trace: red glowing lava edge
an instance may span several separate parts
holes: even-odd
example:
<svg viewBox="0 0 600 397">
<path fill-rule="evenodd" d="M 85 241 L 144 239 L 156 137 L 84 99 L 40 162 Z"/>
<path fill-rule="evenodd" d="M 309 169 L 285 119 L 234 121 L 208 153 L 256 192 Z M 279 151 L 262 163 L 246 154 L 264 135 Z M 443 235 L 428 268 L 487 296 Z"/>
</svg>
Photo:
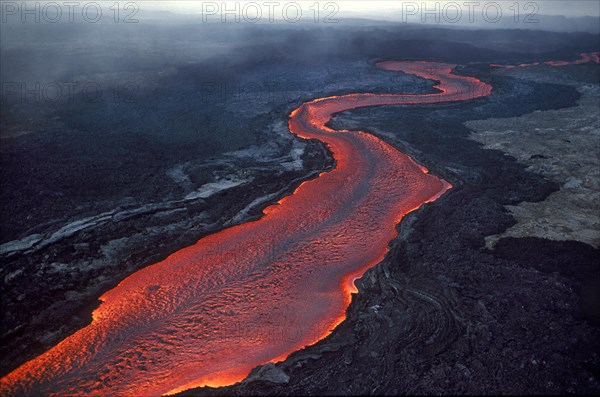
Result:
<svg viewBox="0 0 600 397">
<path fill-rule="evenodd" d="M 562 66 L 582 64 L 592 62 L 596 63 L 600 63 L 600 52 L 596 52 L 586 53 L 583 52 L 579 54 L 579 58 L 573 61 L 550 61 L 544 62 L 545 65 L 556 66 Z M 517 65 L 489 64 L 491 67 L 502 68 L 510 69 L 520 67 L 524 67 L 537 66 L 541 64 L 540 62 L 534 62 L 530 63 L 524 63 Z"/>
<path fill-rule="evenodd" d="M 382 62 L 377 65 L 387 70 L 407 73 L 438 81 L 435 87 L 441 92 L 426 95 L 354 94 L 317 99 L 303 104 L 290 114 L 289 130 L 298 137 L 320 140 L 328 146 L 336 161 L 336 168 L 304 183 L 294 193 L 265 209 L 261 219 L 223 230 L 173 254 L 164 260 L 134 273 L 101 297 L 102 303 L 94 312 L 91 324 L 73 334 L 42 355 L 26 363 L 0 380 L 1 395 L 157 395 L 168 394 L 203 385 L 220 386 L 240 382 L 255 366 L 284 359 L 290 354 L 325 337 L 343 320 L 355 288 L 353 281 L 385 256 L 388 243 L 397 236 L 396 226 L 405 214 L 441 196 L 451 185 L 432 175 L 406 155 L 374 136 L 360 131 L 336 131 L 326 126 L 334 113 L 365 106 L 426 104 L 473 99 L 489 95 L 492 87 L 475 78 L 452 74 L 453 65 L 430 62 Z"/>
</svg>

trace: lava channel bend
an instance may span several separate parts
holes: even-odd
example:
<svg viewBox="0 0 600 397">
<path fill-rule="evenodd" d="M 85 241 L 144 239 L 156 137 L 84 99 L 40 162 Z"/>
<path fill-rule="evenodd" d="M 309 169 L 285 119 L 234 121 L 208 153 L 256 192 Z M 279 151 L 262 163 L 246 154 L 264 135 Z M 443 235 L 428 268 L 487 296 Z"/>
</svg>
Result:
<svg viewBox="0 0 600 397">
<path fill-rule="evenodd" d="M 261 219 L 225 229 L 171 255 L 162 261 L 138 271 L 104 294 L 90 324 L 65 339 L 45 353 L 21 366 L 0 380 L 1 395 L 45 395 L 150 396 L 168 394 L 203 385 L 220 386 L 240 382 L 255 366 L 284 359 L 290 354 L 327 336 L 345 317 L 345 311 L 355 290 L 353 281 L 366 270 L 383 259 L 389 242 L 397 236 L 396 226 L 405 214 L 442 195 L 451 186 L 428 172 L 406 155 L 374 136 L 361 131 L 333 130 L 326 125 L 334 113 L 366 106 L 426 104 L 466 100 L 489 95 L 492 87 L 475 78 L 452 74 L 453 65 L 430 62 L 380 62 L 378 67 L 435 80 L 438 92 L 430 94 L 353 94 L 323 98 L 304 103 L 290 114 L 289 131 L 302 138 L 320 140 L 328 146 L 336 161 L 336 168 L 304 183 L 292 194 L 265 209 Z"/>
</svg>

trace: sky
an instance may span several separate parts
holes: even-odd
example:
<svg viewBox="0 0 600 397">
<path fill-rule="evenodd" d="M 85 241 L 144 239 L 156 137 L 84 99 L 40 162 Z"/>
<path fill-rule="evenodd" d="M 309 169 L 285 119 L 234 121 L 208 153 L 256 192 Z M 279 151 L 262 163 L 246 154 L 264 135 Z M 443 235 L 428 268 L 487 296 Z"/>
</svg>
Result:
<svg viewBox="0 0 600 397">
<path fill-rule="evenodd" d="M 441 9 L 453 3 L 467 12 L 468 2 L 476 2 L 475 11 L 479 8 L 483 9 L 487 3 L 499 4 L 505 13 L 510 13 L 509 8 L 516 3 L 523 13 L 534 11 L 539 15 L 591 16 L 600 16 L 600 0 L 537 0 L 533 1 L 523 0 L 440 0 L 436 1 L 428 0 L 417 0 L 413 1 L 403 0 L 332 0 L 294 0 L 307 9 L 317 2 L 322 8 L 328 3 L 334 3 L 341 13 L 356 13 L 371 15 L 389 11 L 397 12 L 410 3 L 416 4 L 419 9 L 424 8 L 435 9 L 436 5 Z M 141 0 L 137 2 L 142 7 L 147 7 L 166 9 L 176 12 L 198 12 L 202 10 L 202 6 L 211 3 L 221 5 L 224 1 L 180 0 L 163 1 Z M 254 2 L 261 6 L 266 1 L 276 1 L 282 5 L 292 2 L 287 0 L 243 0 L 235 1 L 227 0 L 226 4 L 229 9 L 235 7 L 234 3 L 240 3 L 241 7 L 248 3 Z"/>
<path fill-rule="evenodd" d="M 494 3 L 501 4 L 503 9 L 507 9 L 517 2 L 523 9 L 529 3 L 533 3 L 539 7 L 539 14 L 550 15 L 587 16 L 600 16 L 600 0 L 542 0 L 532 1 L 498 0 L 494 1 L 486 0 L 478 0 L 477 3 L 481 3 L 482 9 L 486 3 Z M 372 1 L 343 0 L 339 4 L 346 4 L 356 10 L 365 11 L 383 9 L 401 8 L 403 3 L 407 3 L 410 1 L 402 0 Z M 420 4 L 425 3 L 427 8 L 434 9 L 435 3 L 439 3 L 441 7 L 450 3 L 455 3 L 464 8 L 466 1 L 455 0 L 437 1 L 423 1 L 419 0 L 414 2 Z"/>
</svg>

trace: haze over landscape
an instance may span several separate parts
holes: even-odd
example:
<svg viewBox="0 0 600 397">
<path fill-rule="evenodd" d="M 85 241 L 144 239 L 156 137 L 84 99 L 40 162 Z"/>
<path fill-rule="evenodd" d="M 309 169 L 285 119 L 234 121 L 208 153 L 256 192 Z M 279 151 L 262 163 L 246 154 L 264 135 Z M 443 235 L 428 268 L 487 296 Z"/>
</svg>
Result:
<svg viewBox="0 0 600 397">
<path fill-rule="evenodd" d="M 2 2 L 0 30 L 0 259 L 0 394 L 11 396 L 65 395 L 136 396 L 180 395 L 521 394 L 597 394 L 600 390 L 600 16 L 598 1 L 450 1 L 229 2 L 155 1 L 123 2 Z"/>
</svg>

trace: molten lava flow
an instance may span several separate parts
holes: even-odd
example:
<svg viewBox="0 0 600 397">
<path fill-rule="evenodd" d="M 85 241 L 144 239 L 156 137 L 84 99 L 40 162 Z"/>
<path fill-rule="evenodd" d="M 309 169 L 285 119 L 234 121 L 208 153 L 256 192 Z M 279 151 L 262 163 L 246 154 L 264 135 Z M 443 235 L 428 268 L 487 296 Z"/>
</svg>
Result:
<svg viewBox="0 0 600 397">
<path fill-rule="evenodd" d="M 171 255 L 164 260 L 134 273 L 101 297 L 102 303 L 94 312 L 91 324 L 70 336 L 45 353 L 18 368 L 0 381 L 1 395 L 159 395 L 204 385 L 221 386 L 241 380 L 257 365 L 283 359 L 289 354 L 321 339 L 343 320 L 354 289 L 353 281 L 385 256 L 387 244 L 397 235 L 396 226 L 405 214 L 440 196 L 450 187 L 393 147 L 372 135 L 359 131 L 335 131 L 326 125 L 334 113 L 365 106 L 422 104 L 464 100 L 489 95 L 492 87 L 474 78 L 451 74 L 454 65 L 423 62 L 383 62 L 377 65 L 387 70 L 403 72 L 438 81 L 438 93 L 424 95 L 354 94 L 319 99 L 303 104 L 290 114 L 289 125 L 291 132 L 303 138 L 314 138 L 326 143 L 336 160 L 335 169 L 301 185 L 293 194 L 266 209 L 262 219 L 223 230 Z"/>
<path fill-rule="evenodd" d="M 600 63 L 600 52 L 594 52 L 590 53 L 579 53 L 580 57 L 574 61 L 549 61 L 543 63 L 551 66 L 563 66 L 581 64 L 592 62 L 596 63 Z M 504 68 L 510 69 L 518 67 L 524 67 L 535 66 L 540 65 L 540 62 L 534 62 L 530 63 L 525 63 L 517 65 L 490 64 L 491 67 Z"/>
</svg>

